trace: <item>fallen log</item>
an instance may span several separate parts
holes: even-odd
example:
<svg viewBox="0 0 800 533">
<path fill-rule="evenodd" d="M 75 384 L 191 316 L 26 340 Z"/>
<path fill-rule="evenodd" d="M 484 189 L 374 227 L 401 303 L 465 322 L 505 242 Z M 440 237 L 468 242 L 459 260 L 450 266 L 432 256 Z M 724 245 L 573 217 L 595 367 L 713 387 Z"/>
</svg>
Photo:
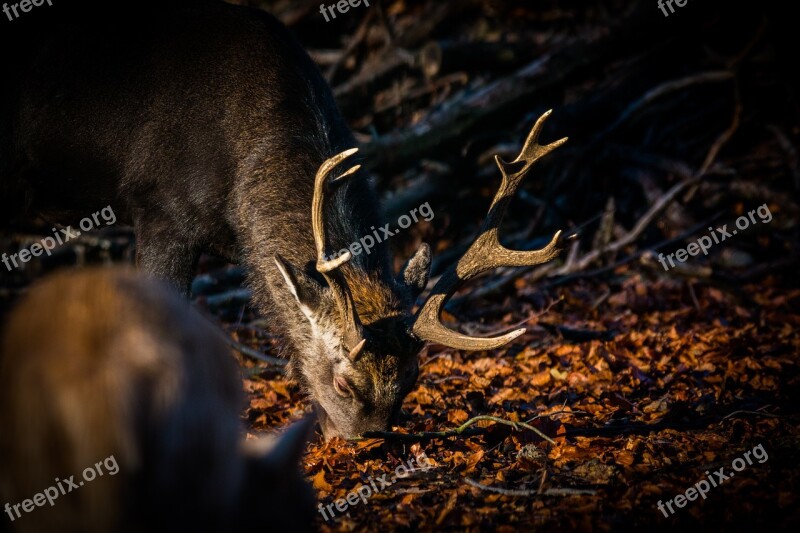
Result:
<svg viewBox="0 0 800 533">
<path fill-rule="evenodd" d="M 537 58 L 541 53 L 534 43 L 525 41 L 515 42 L 480 42 L 432 41 L 425 45 L 418 53 L 418 63 L 425 76 L 431 78 L 459 71 L 474 72 L 488 71 L 497 72 L 508 72 L 520 67 Z"/>
<path fill-rule="evenodd" d="M 670 38 L 675 28 L 666 28 L 653 9 L 635 8 L 622 22 L 603 31 L 589 33 L 577 38 L 561 48 L 551 51 L 507 77 L 500 79 L 433 112 L 424 120 L 407 129 L 377 138 L 364 146 L 362 151 L 367 165 L 371 170 L 405 166 L 433 153 L 470 132 L 488 120 L 509 109 L 531 100 L 546 90 L 561 86 L 568 80 L 589 69 L 595 69 L 619 53 L 629 53 L 632 46 L 645 34 L 649 43 L 657 44 L 660 40 Z"/>
</svg>

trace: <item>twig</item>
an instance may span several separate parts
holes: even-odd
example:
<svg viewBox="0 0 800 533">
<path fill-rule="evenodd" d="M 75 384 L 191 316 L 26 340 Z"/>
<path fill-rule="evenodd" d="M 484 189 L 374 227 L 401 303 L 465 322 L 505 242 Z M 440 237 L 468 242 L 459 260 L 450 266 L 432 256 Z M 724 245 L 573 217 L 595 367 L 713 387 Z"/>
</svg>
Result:
<svg viewBox="0 0 800 533">
<path fill-rule="evenodd" d="M 267 363 L 285 367 L 287 363 L 286 360 L 270 356 L 263 354 L 258 351 L 241 344 L 235 341 L 226 334 L 225 339 L 229 346 L 240 353 L 251 358 Z"/>
<path fill-rule="evenodd" d="M 738 85 L 736 89 L 737 102 L 731 125 L 717 138 L 710 148 L 700 168 L 690 177 L 686 177 L 661 196 L 637 222 L 634 227 L 621 238 L 605 247 L 592 250 L 579 259 L 568 263 L 556 272 L 559 276 L 583 270 L 603 255 L 616 252 L 633 243 L 653 221 L 659 215 L 673 202 L 680 193 L 689 188 L 687 197 L 691 197 L 697 189 L 699 181 L 708 174 L 721 150 L 733 136 L 739 127 L 742 108 L 738 96 Z M 598 139 L 617 127 L 643 105 L 670 92 L 699 83 L 715 82 L 734 79 L 734 74 L 726 71 L 710 72 L 665 83 L 647 93 L 624 112 Z M 550 274 L 550 271 L 544 271 L 540 277 Z"/>
<path fill-rule="evenodd" d="M 329 83 L 333 81 L 333 78 L 352 52 L 357 48 L 368 34 L 369 26 L 369 22 L 373 19 L 372 11 L 368 11 L 364 17 L 356 32 L 349 41 L 346 47 L 337 60 L 326 70 L 325 77 Z"/>
<path fill-rule="evenodd" d="M 574 410 L 566 411 L 563 409 L 566 405 L 566 400 L 562 406 L 562 410 L 550 413 L 542 414 L 537 415 L 525 421 L 526 423 L 530 424 L 531 422 L 544 417 L 549 417 L 564 414 L 586 414 L 586 412 L 581 410 Z"/>
<path fill-rule="evenodd" d="M 510 426 L 517 430 L 520 427 L 533 432 L 551 444 L 556 445 L 555 441 L 536 428 L 524 422 L 515 422 L 492 416 L 486 415 L 481 415 L 472 418 L 457 428 L 459 433 L 476 422 L 483 421 L 491 421 L 496 423 Z"/>
<path fill-rule="evenodd" d="M 437 379 L 429 382 L 429 383 L 434 384 L 439 384 L 450 381 L 460 381 L 469 380 L 469 377 L 465 376 L 456 375 L 452 376 L 449 376 Z"/>
<path fill-rule="evenodd" d="M 485 336 L 492 336 L 516 329 L 534 319 L 537 319 L 542 317 L 549 313 L 553 306 L 563 301 L 563 296 L 556 299 L 552 299 L 548 305 L 542 311 L 533 313 L 528 317 L 517 322 L 517 323 L 487 332 L 481 334 Z"/>
<path fill-rule="evenodd" d="M 729 61 L 727 63 L 728 68 L 732 69 L 737 67 L 746 58 L 759 42 L 770 25 L 768 20 L 764 17 L 756 30 L 752 39 L 747 42 L 740 52 Z"/>
<path fill-rule="evenodd" d="M 550 488 L 552 489 L 547 489 L 544 493 L 545 496 L 558 496 L 581 495 L 594 495 L 598 491 L 591 489 L 582 489 L 560 488 Z"/>
<path fill-rule="evenodd" d="M 605 341 L 612 340 L 615 336 L 619 334 L 619 331 L 612 329 L 600 331 L 578 328 L 574 328 L 566 326 L 551 324 L 544 322 L 539 322 L 538 326 L 551 333 L 556 333 L 560 335 L 567 341 L 582 342 L 586 342 L 594 340 L 601 340 Z"/>
<path fill-rule="evenodd" d="M 469 428 L 474 424 L 481 421 L 490 421 L 498 424 L 507 425 L 517 429 L 522 428 L 533 432 L 548 442 L 555 445 L 556 443 L 549 437 L 536 428 L 524 422 L 515 422 L 492 416 L 486 415 L 481 415 L 472 418 L 456 428 L 448 430 L 435 432 L 402 433 L 386 431 L 380 431 L 366 432 L 360 440 L 374 438 L 407 441 L 430 440 L 438 438 L 445 438 L 467 434 L 476 434 L 474 433 L 466 433 Z"/>
<path fill-rule="evenodd" d="M 388 49 L 379 59 L 374 59 L 362 66 L 359 72 L 341 84 L 334 87 L 334 95 L 341 109 L 345 112 L 353 110 L 363 105 L 364 100 L 380 87 L 388 82 L 397 71 L 410 67 L 413 63 L 413 55 L 400 48 Z M 367 156 L 369 162 L 371 156 Z"/>
<path fill-rule="evenodd" d="M 693 283 L 690 279 L 690 281 L 686 282 L 689 290 L 690 296 L 697 311 L 701 311 L 701 306 L 695 292 Z"/>
<path fill-rule="evenodd" d="M 587 253 L 567 268 L 566 266 L 556 273 L 563 275 L 582 270 L 595 261 L 603 254 L 616 252 L 633 243 L 644 231 L 657 216 L 666 209 L 675 198 L 687 187 L 696 183 L 700 180 L 700 175 L 689 180 L 683 181 L 676 184 L 657 200 L 637 222 L 634 227 L 621 238 L 602 249 L 593 250 Z"/>
<path fill-rule="evenodd" d="M 377 114 L 384 113 L 400 106 L 407 102 L 415 100 L 432 93 L 435 93 L 443 87 L 447 87 L 456 83 L 460 83 L 466 85 L 468 79 L 464 73 L 454 73 L 449 75 L 445 76 L 418 89 L 408 91 L 404 91 L 396 98 L 381 105 L 376 105 L 374 111 Z"/>
<path fill-rule="evenodd" d="M 484 336 L 492 336 L 514 330 L 526 324 L 530 321 L 541 316 L 539 313 L 534 313 L 527 317 L 511 325 L 506 326 L 487 332 L 480 332 Z"/>
<path fill-rule="evenodd" d="M 650 90 L 637 100 L 627 107 L 619 117 L 608 127 L 598 135 L 598 139 L 605 137 L 615 130 L 642 108 L 660 98 L 673 92 L 681 90 L 694 85 L 710 83 L 715 83 L 729 80 L 734 77 L 734 73 L 729 71 L 712 71 L 690 76 L 675 80 L 671 80 L 660 85 Z"/>
<path fill-rule="evenodd" d="M 714 415 L 709 415 L 683 420 L 663 420 L 653 423 L 623 422 L 614 422 L 598 427 L 575 427 L 567 429 L 560 437 L 575 437 L 579 436 L 590 437 L 606 437 L 637 434 L 642 435 L 648 435 L 669 429 L 683 431 L 707 428 L 711 425 L 722 423 L 726 418 L 731 417 L 739 413 L 750 414 L 772 418 L 780 418 L 795 419 L 800 415 L 794 414 L 778 415 L 756 411 L 745 411 L 739 410 L 724 416 Z"/>
<path fill-rule="evenodd" d="M 443 351 L 441 351 L 419 365 L 420 367 L 421 368 L 444 356 L 449 352 Z"/>
<path fill-rule="evenodd" d="M 732 417 L 742 414 L 761 416 L 771 418 L 782 418 L 782 416 L 770 413 L 760 411 L 744 410 L 737 410 L 729 414 L 722 418 L 722 422 Z"/>
<path fill-rule="evenodd" d="M 548 469 L 546 468 L 542 468 L 542 476 L 539 483 L 538 492 L 541 493 L 543 492 L 543 488 L 546 480 L 547 478 Z"/>
<path fill-rule="evenodd" d="M 393 27 L 387 16 L 383 3 L 383 2 L 378 1 L 375 7 L 378 16 L 378 20 L 383 28 L 386 35 L 386 48 L 393 46 L 396 40 L 396 35 Z"/>
<path fill-rule="evenodd" d="M 247 305 L 250 301 L 252 294 L 249 288 L 238 288 L 216 294 L 199 297 L 205 299 L 205 303 L 208 308 L 213 311 L 223 308 L 233 308 Z"/>
<path fill-rule="evenodd" d="M 336 63 L 341 60 L 341 57 L 343 53 L 341 50 L 321 49 L 309 49 L 308 52 L 314 62 L 321 67 L 324 66 L 329 66 Z"/>
<path fill-rule="evenodd" d="M 720 151 L 732 137 L 738 129 L 742 111 L 742 107 L 739 96 L 737 87 L 736 93 L 737 99 L 732 120 L 728 128 L 722 132 L 712 145 L 697 175 L 706 174 L 709 170 L 717 158 Z"/>
<path fill-rule="evenodd" d="M 285 25 L 290 27 L 296 25 L 308 15 L 317 4 L 315 0 L 293 0 L 283 2 L 271 8 L 271 12 L 277 16 Z"/>
<path fill-rule="evenodd" d="M 702 165 L 695 176 L 700 177 L 708 173 L 722 149 L 734 135 L 739 127 L 742 110 L 741 99 L 737 83 L 735 91 L 736 102 L 733 117 L 731 123 L 728 128 L 720 134 L 710 148 Z M 691 200 L 698 189 L 698 185 L 696 183 L 687 193 L 685 199 L 687 202 Z"/>
<path fill-rule="evenodd" d="M 622 259 L 611 265 L 588 271 L 571 273 L 571 274 L 554 279 L 543 286 L 542 289 L 552 288 L 574 280 L 588 278 L 603 274 L 608 272 L 612 272 L 618 268 L 648 253 L 660 250 L 684 240 L 690 236 L 694 235 L 699 231 L 707 227 L 722 216 L 721 212 L 697 224 L 675 237 L 661 242 L 648 248 L 640 250 Z"/>
<path fill-rule="evenodd" d="M 508 496 L 519 496 L 523 497 L 532 496 L 557 496 L 580 495 L 594 495 L 598 491 L 587 489 L 557 488 L 548 489 L 544 491 L 538 490 L 514 489 L 506 489 L 482 484 L 475 481 L 470 478 L 465 478 L 466 483 L 482 490 Z"/>
<path fill-rule="evenodd" d="M 486 491 L 509 496 L 534 496 L 539 494 L 538 491 L 521 489 L 504 489 L 499 487 L 495 487 L 482 484 L 475 481 L 470 478 L 464 478 L 467 484 L 480 489 Z"/>
<path fill-rule="evenodd" d="M 741 274 L 732 275 L 724 273 L 714 273 L 715 278 L 730 283 L 740 284 L 753 281 L 772 273 L 787 270 L 796 272 L 798 264 L 800 264 L 800 255 L 796 254 L 786 258 L 757 265 Z"/>
</svg>

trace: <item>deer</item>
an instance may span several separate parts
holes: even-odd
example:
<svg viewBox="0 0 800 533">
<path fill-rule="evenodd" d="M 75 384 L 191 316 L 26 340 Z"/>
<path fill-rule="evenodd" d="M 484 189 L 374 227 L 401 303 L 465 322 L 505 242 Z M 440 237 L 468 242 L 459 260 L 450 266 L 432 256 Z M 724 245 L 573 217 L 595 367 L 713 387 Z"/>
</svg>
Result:
<svg viewBox="0 0 800 533">
<path fill-rule="evenodd" d="M 419 374 L 418 354 L 426 341 L 462 350 L 492 350 L 516 339 L 524 329 L 491 339 L 476 339 L 448 329 L 438 320 L 441 309 L 461 283 L 498 266 L 530 266 L 552 260 L 565 245 L 559 231 L 541 251 L 512 251 L 500 246 L 496 232 L 513 195 L 531 166 L 567 139 L 540 146 L 537 141 L 549 112 L 535 123 L 518 158 L 510 162 L 496 158 L 503 180 L 476 242 L 452 269 L 443 274 L 418 312 L 412 310 L 430 279 L 431 252 L 424 243 L 395 274 L 388 242 L 377 243 L 370 254 L 341 254 L 331 261 L 325 252 L 344 249 L 385 222 L 375 186 L 360 163 L 341 173 L 340 165 L 356 159 L 357 145 L 322 74 L 299 43 L 276 18 L 257 10 L 212 2 L 168 2 L 155 18 L 134 16 L 136 32 L 80 21 L 80 31 L 48 27 L 48 38 L 33 46 L 32 60 L 20 72 L 11 99 L 11 120 L 5 122 L 8 149 L 0 157 L 0 171 L 9 176 L 3 204 L 17 208 L 16 218 L 38 215 L 62 223 L 80 218 L 93 207 L 111 205 L 120 222 L 134 226 L 137 266 L 177 287 L 187 296 L 199 255 L 205 251 L 245 265 L 254 307 L 269 320 L 272 332 L 281 339 L 289 374 L 309 396 L 326 439 L 355 437 L 368 431 L 389 429 Z"/>
<path fill-rule="evenodd" d="M 262 531 L 265 523 L 286 531 L 313 531 L 315 497 L 297 469 L 314 418 L 295 424 L 280 437 L 245 440 L 239 417 L 243 404 L 241 378 L 229 348 L 217 329 L 170 286 L 130 268 L 96 268 L 60 272 L 35 285 L 10 314 L 0 341 L 0 500 L 3 524 L 21 532 L 57 531 L 91 532 L 173 530 L 230 531 Z"/>
</svg>

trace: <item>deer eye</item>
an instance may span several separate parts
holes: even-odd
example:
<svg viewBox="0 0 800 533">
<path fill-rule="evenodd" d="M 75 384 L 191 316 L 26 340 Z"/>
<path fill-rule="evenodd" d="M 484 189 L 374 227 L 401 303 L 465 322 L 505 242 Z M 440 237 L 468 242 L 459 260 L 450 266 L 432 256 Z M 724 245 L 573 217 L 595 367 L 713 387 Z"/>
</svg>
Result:
<svg viewBox="0 0 800 533">
<path fill-rule="evenodd" d="M 349 384 L 345 378 L 340 376 L 335 376 L 333 382 L 335 391 L 342 397 L 352 397 L 353 395 L 352 391 Z"/>
</svg>

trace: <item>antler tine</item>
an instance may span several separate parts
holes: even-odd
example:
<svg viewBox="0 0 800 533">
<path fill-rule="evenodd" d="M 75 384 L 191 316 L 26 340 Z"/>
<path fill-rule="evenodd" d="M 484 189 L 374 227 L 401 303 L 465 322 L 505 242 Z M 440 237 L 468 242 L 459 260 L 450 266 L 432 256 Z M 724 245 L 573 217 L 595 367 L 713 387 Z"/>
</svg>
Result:
<svg viewBox="0 0 800 533">
<path fill-rule="evenodd" d="M 321 165 L 316 174 L 314 193 L 312 203 L 312 226 L 315 240 L 317 255 L 317 263 L 316 267 L 319 272 L 324 274 L 337 268 L 351 259 L 351 255 L 349 251 L 333 260 L 325 260 L 326 234 L 324 220 L 324 199 L 328 176 L 336 167 L 352 155 L 358 152 L 358 148 L 352 148 L 328 159 Z M 362 165 L 356 165 L 333 181 L 335 183 L 359 170 Z"/>
<path fill-rule="evenodd" d="M 527 137 L 519 156 L 511 162 L 505 162 L 499 156 L 495 156 L 495 160 L 501 172 L 503 178 L 500 188 L 495 196 L 486 219 L 482 227 L 482 232 L 489 228 L 497 229 L 501 223 L 509 204 L 520 184 L 534 163 L 565 143 L 569 139 L 563 138 L 547 145 L 538 145 L 538 139 L 546 121 L 553 110 L 548 110 L 535 123 Z M 512 172 L 513 166 L 524 163 L 521 169 Z M 528 264 L 523 262 L 520 266 Z"/>
<path fill-rule="evenodd" d="M 337 269 L 352 258 L 349 251 L 334 259 L 326 260 L 325 248 L 326 244 L 326 236 L 324 214 L 326 188 L 329 182 L 328 177 L 335 168 L 352 155 L 358 152 L 358 148 L 353 148 L 331 157 L 322 164 L 316 174 L 314 191 L 312 203 L 312 228 L 315 241 L 317 255 L 316 268 L 323 276 L 329 284 L 340 312 L 342 323 L 345 329 L 345 341 L 351 359 L 355 359 L 363 348 L 365 343 L 362 337 L 362 328 L 351 293 L 344 278 L 336 275 Z M 360 169 L 362 165 L 355 165 L 329 183 L 337 183 L 352 175 Z"/>
<path fill-rule="evenodd" d="M 462 283 L 486 271 L 503 266 L 532 266 L 550 261 L 557 256 L 561 248 L 560 231 L 556 232 L 550 243 L 540 250 L 528 251 L 509 250 L 501 245 L 498 239 L 498 230 L 510 202 L 521 182 L 534 163 L 565 142 L 564 138 L 547 145 L 538 145 L 538 139 L 545 122 L 552 111 L 548 111 L 539 118 L 529 134 L 519 156 L 509 164 L 496 156 L 495 158 L 502 175 L 502 183 L 492 202 L 486 219 L 481 227 L 479 235 L 459 261 L 442 276 L 432 290 L 430 295 L 416 315 L 412 331 L 418 338 L 458 349 L 469 350 L 490 350 L 505 345 L 526 331 L 522 328 L 498 337 L 478 338 L 461 334 L 446 327 L 440 321 L 441 310 L 452 295 Z M 518 171 L 512 169 L 520 163 L 525 163 Z"/>
</svg>

